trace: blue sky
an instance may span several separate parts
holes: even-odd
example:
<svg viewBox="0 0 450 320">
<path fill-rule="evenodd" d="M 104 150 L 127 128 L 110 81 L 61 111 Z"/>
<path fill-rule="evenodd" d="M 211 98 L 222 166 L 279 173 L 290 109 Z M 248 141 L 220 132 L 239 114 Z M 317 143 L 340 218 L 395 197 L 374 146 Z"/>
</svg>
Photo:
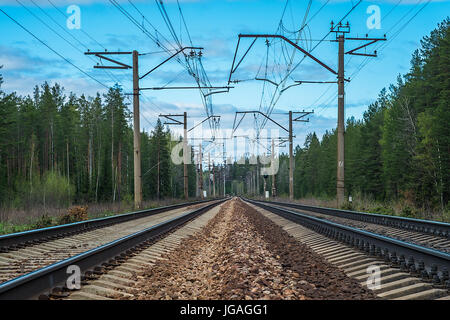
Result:
<svg viewBox="0 0 450 320">
<path fill-rule="evenodd" d="M 107 0 L 50 0 L 56 7 L 46 0 L 0 0 L 1 9 L 28 29 L 40 39 L 91 76 L 109 86 L 118 78 L 125 92 L 131 92 L 131 72 L 122 70 L 112 71 L 112 78 L 99 69 L 92 68 L 95 62 L 83 54 L 86 48 L 93 50 L 137 50 L 141 53 L 153 52 L 161 50 Z M 346 117 L 361 118 L 368 105 L 375 100 L 381 89 L 396 81 L 397 75 L 406 73 L 409 69 L 411 55 L 420 45 L 421 38 L 429 34 L 450 12 L 450 1 L 404 0 L 384 0 L 380 1 L 363 1 L 344 21 L 351 24 L 351 37 L 364 36 L 381 37 L 386 33 L 388 41 L 376 58 L 372 59 L 354 76 L 365 57 L 346 56 L 346 76 L 352 80 L 346 87 Z M 179 0 L 194 45 L 203 47 L 203 65 L 213 85 L 220 86 L 226 85 L 239 33 L 275 33 L 287 0 Z M 2 90 L 22 95 L 31 94 L 33 86 L 47 81 L 60 83 L 69 92 L 94 96 L 96 92 L 105 92 L 105 88 L 83 74 L 47 48 L 0 12 L 0 27 L 2 34 L 0 45 L 0 63 L 4 80 Z M 291 110 L 316 110 L 309 123 L 295 123 L 296 144 L 303 144 L 305 135 L 314 130 L 320 135 L 336 126 L 337 104 L 337 84 L 305 84 L 287 90 L 281 97 L 275 107 L 275 113 Z M 160 112 L 177 113 L 187 110 L 193 117 L 191 121 L 199 120 L 205 113 L 198 90 L 146 91 L 141 98 L 142 112 L 141 126 L 150 131 Z M 258 109 L 264 82 L 252 80 L 239 83 L 229 93 L 213 95 L 214 112 L 222 117 L 222 128 L 231 128 L 235 112 Z M 309 23 L 300 46 L 309 49 L 329 31 L 331 20 L 339 21 L 357 1 L 335 0 L 313 0 L 306 21 L 318 12 Z M 194 81 L 177 61 L 171 61 L 141 82 L 141 87 L 163 86 L 171 81 L 170 85 L 195 85 Z M 233 79 L 254 79 L 265 58 L 266 50 L 264 39 L 259 39 L 240 66 Z M 308 58 L 293 73 L 294 80 L 335 80 L 335 76 Z M 283 18 L 285 29 L 297 30 L 303 21 L 309 0 L 290 0 Z M 163 35 L 170 39 L 170 34 L 154 1 L 131 1 Z M 324 41 L 313 51 L 314 55 L 333 69 L 337 70 L 337 42 Z M 81 30 L 66 28 L 66 11 L 69 5 L 77 5 L 81 11 Z M 154 53 L 140 57 L 140 74 L 144 73 L 168 56 L 164 53 Z M 378 5 L 381 11 L 381 29 L 369 30 L 366 23 L 369 16 L 366 9 L 371 5 Z M 176 0 L 163 1 L 176 31 L 183 27 Z M 118 0 L 119 4 L 150 30 L 148 24 L 126 0 Z M 346 41 L 346 50 L 362 44 L 356 41 Z M 243 39 L 239 55 L 243 53 L 251 41 Z M 269 59 L 280 54 L 275 45 L 269 53 Z M 277 120 L 287 125 L 287 116 L 273 115 Z M 181 31 L 181 41 L 188 45 L 187 32 Z M 72 46 L 46 27 L 44 23 L 68 40 Z M 253 122 L 243 120 L 243 129 L 253 127 Z M 120 58 L 124 63 L 132 63 L 129 58 Z M 297 54 L 293 63 L 300 61 L 301 55 Z M 266 94 L 271 88 L 266 82 Z M 400 33 L 395 32 L 404 25 Z M 334 39 L 332 34 L 326 40 Z"/>
</svg>

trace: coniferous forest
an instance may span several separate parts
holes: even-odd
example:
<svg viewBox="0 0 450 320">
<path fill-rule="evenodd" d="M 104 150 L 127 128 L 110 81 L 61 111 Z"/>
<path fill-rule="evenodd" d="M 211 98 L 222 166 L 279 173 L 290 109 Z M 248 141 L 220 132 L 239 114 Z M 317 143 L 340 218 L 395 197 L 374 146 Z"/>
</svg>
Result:
<svg viewBox="0 0 450 320">
<path fill-rule="evenodd" d="M 67 207 L 75 203 L 91 203 L 133 201 L 133 142 L 132 117 L 120 86 L 112 87 L 106 94 L 93 97 L 79 96 L 65 92 L 61 85 L 44 83 L 36 86 L 32 96 L 22 96 L 18 93 L 6 93 L 0 90 L 0 206 L 4 208 L 31 208 L 36 205 Z M 408 201 L 411 207 L 442 213 L 448 212 L 450 191 L 450 19 L 446 18 L 429 36 L 424 37 L 419 48 L 412 54 L 410 70 L 407 74 L 398 76 L 396 82 L 380 92 L 378 99 L 369 105 L 362 119 L 349 118 L 346 123 L 345 146 L 345 167 L 346 193 L 355 197 L 366 197 L 378 201 Z M 295 147 L 294 193 L 297 199 L 308 197 L 334 198 L 336 190 L 336 131 L 332 129 L 319 138 L 314 132 L 308 135 L 303 145 Z M 176 142 L 169 131 L 158 121 L 154 131 L 141 134 L 142 155 L 143 199 L 179 198 L 183 196 L 183 166 L 173 164 L 170 158 L 171 146 Z M 226 173 L 227 193 L 236 192 L 239 184 L 244 193 L 250 194 L 248 175 L 256 166 L 229 164 Z M 277 196 L 288 196 L 288 156 L 283 153 L 280 157 L 280 169 L 276 177 Z M 195 197 L 195 166 L 189 165 L 190 196 Z M 259 179 L 259 189 L 262 194 L 263 179 Z M 205 186 L 208 178 L 204 173 Z"/>
</svg>

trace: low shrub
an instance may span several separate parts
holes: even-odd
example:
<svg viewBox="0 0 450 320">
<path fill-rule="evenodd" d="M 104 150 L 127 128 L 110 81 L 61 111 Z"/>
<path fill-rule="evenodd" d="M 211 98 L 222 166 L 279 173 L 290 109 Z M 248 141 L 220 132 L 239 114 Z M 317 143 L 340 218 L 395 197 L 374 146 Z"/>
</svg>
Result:
<svg viewBox="0 0 450 320">
<path fill-rule="evenodd" d="M 77 222 L 84 221 L 88 219 L 88 208 L 86 205 L 85 207 L 81 206 L 75 206 L 68 209 L 68 212 L 59 218 L 59 224 L 67 224 Z"/>
<path fill-rule="evenodd" d="M 340 209 L 345 210 L 354 210 L 354 207 L 352 202 L 348 202 L 349 201 L 345 202 L 345 203 L 341 205 Z"/>
<path fill-rule="evenodd" d="M 53 225 L 54 225 L 54 221 L 52 217 L 51 217 L 46 214 L 44 214 L 33 224 L 32 229 L 36 229 L 49 227 Z"/>
<path fill-rule="evenodd" d="M 372 207 L 369 211 L 372 213 L 381 214 L 387 215 L 392 214 L 393 210 L 384 206 L 377 206 L 373 208 Z"/>
<path fill-rule="evenodd" d="M 400 216 L 410 218 L 416 218 L 417 216 L 417 211 L 412 208 L 408 206 L 404 206 L 401 211 L 400 214 Z"/>
</svg>

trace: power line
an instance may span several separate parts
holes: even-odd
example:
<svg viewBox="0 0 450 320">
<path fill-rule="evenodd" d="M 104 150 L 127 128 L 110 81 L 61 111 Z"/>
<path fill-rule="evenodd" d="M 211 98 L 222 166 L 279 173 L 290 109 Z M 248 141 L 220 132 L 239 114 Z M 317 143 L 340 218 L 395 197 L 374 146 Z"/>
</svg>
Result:
<svg viewBox="0 0 450 320">
<path fill-rule="evenodd" d="M 366 57 L 359 65 L 354 72 L 350 76 L 351 79 L 355 78 L 364 67 L 373 60 L 368 58 L 370 57 Z M 381 43 L 374 49 L 380 52 L 380 48 L 382 50 L 388 46 L 399 33 L 398 31 L 396 34 L 392 36 L 389 40 L 384 43 Z M 413 6 L 409 11 L 401 17 L 397 23 L 390 27 L 386 34 L 388 34 L 407 16 L 414 10 Z M 420 11 L 424 9 L 424 7 L 431 1 L 429 1 L 412 16 L 399 30 L 403 30 L 406 26 Z M 385 20 L 403 0 L 399 0 L 387 14 L 383 17 L 381 21 Z M 320 110 L 319 109 L 318 115 L 323 110 L 328 107 L 326 102 Z M 419 0 L 417 4 L 423 3 L 423 0 Z M 315 103 L 324 95 L 322 94 L 316 101 Z M 369 33 L 373 30 L 369 30 L 368 34 Z M 334 98 L 335 96 L 338 94 L 334 94 Z M 330 99 L 326 100 L 330 102 Z"/>
<path fill-rule="evenodd" d="M 270 114 L 281 97 L 282 93 L 284 92 L 283 89 L 288 78 L 298 67 L 306 58 L 306 54 L 292 69 L 288 71 L 285 77 L 282 81 L 281 90 L 278 90 L 278 86 L 275 92 L 272 97 L 272 100 L 269 106 L 268 111 L 269 116 Z M 336 25 L 337 25 L 344 20 L 347 16 L 351 14 L 362 1 L 363 0 L 360 0 L 355 4 L 352 3 L 352 7 L 339 21 Z M 316 49 L 328 36 L 331 32 L 331 29 L 322 39 L 322 40 L 317 43 L 309 52 L 310 53 Z M 267 121 L 264 118 L 263 122 L 260 127 L 260 130 L 264 127 Z"/>
<path fill-rule="evenodd" d="M 102 86 L 108 89 L 110 88 L 84 71 L 66 58 L 51 47 L 42 40 L 35 35 L 29 30 L 9 15 L 2 9 L 0 7 L 0 11 L 25 31 L 47 48 L 57 55 L 62 59 L 77 69 L 82 73 Z"/>
<path fill-rule="evenodd" d="M 88 47 L 78 39 L 69 32 L 54 19 L 33 0 L 30 0 L 33 4 L 60 28 L 80 45 L 86 49 L 88 49 Z M 17 2 L 29 12 L 37 19 L 55 33 L 66 42 L 78 51 L 82 53 L 84 52 L 79 49 L 70 42 L 55 31 L 48 25 L 38 17 L 28 10 L 23 4 L 16 0 Z M 106 70 L 103 70 L 111 79 L 114 82 L 121 84 L 119 79 L 111 73 Z M 83 33 L 102 47 L 104 48 L 100 43 L 87 34 L 84 30 L 80 29 Z M 47 1 L 56 9 L 66 18 L 65 14 L 58 8 L 49 0 Z M 92 61 L 95 61 L 91 57 L 87 57 Z"/>
<path fill-rule="evenodd" d="M 192 58 L 196 59 L 195 65 L 191 66 L 189 61 L 189 57 L 183 52 L 185 59 L 185 64 L 177 57 L 177 61 L 185 67 L 189 74 L 193 76 L 197 83 L 201 92 L 203 101 L 207 115 L 211 115 L 212 111 L 212 107 L 211 98 L 204 93 L 201 89 L 202 83 L 205 86 L 210 86 L 210 83 L 207 77 L 206 73 L 200 60 L 200 57 L 196 55 Z M 135 18 L 115 0 L 109 0 L 112 4 L 145 34 L 160 47 L 161 47 L 169 54 L 171 54 L 168 48 L 155 37 L 148 32 L 144 25 L 139 24 Z M 182 46 L 176 34 L 166 10 L 165 9 L 162 1 L 156 1 L 157 6 L 168 29 L 178 46 L 181 48 Z M 174 48 L 173 44 L 166 39 L 148 20 L 142 12 L 129 0 L 128 1 L 133 7 L 142 17 L 144 21 L 148 22 L 150 26 L 154 29 L 157 35 L 159 35 Z M 186 23 L 183 16 L 182 18 L 189 37 L 190 39 L 190 35 Z M 181 7 L 178 5 L 181 16 L 182 14 Z M 193 69 L 198 70 L 195 73 Z"/>
<path fill-rule="evenodd" d="M 106 48 L 102 46 L 99 42 L 92 37 L 82 29 L 79 30 L 84 34 L 90 39 L 94 42 L 98 44 L 101 47 L 106 50 Z M 47 0 L 52 6 L 66 18 L 68 17 L 54 4 L 51 0 Z"/>
</svg>

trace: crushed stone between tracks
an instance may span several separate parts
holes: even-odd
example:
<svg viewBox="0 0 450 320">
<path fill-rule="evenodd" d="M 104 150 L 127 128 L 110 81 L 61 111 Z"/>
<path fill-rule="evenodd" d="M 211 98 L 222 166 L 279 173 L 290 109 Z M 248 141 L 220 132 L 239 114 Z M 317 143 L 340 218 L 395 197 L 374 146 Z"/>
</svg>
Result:
<svg viewBox="0 0 450 320">
<path fill-rule="evenodd" d="M 198 233 L 185 239 L 178 248 L 165 255 L 152 266 L 134 277 L 135 286 L 128 291 L 137 300 L 160 299 L 168 300 L 177 299 L 231 299 L 242 300 L 265 299 L 293 299 L 297 300 L 322 299 L 376 299 L 373 293 L 316 254 L 310 249 L 296 240 L 276 224 L 240 200 L 234 199 L 224 204 L 217 215 Z"/>
</svg>

